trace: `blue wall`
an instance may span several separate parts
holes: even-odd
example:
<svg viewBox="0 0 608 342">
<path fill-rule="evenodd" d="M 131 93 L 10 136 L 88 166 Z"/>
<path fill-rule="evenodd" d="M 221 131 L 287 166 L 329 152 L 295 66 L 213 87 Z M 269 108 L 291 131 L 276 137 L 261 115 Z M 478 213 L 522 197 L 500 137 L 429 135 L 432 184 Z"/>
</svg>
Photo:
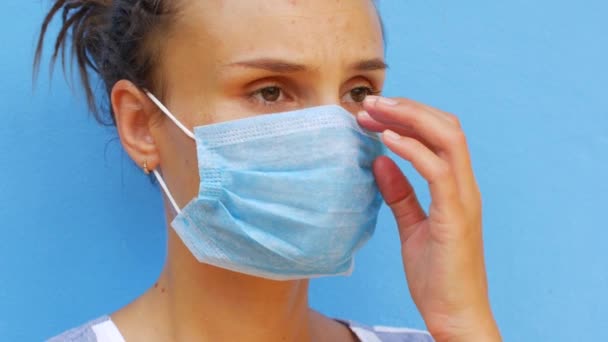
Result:
<svg viewBox="0 0 608 342">
<path fill-rule="evenodd" d="M 608 19 L 608 2 L 599 0 L 575 1 L 412 1 L 384 0 L 381 5 L 389 35 L 389 76 L 387 94 L 409 97 L 460 115 L 469 138 L 475 169 L 483 193 L 486 250 L 492 303 L 506 341 L 543 341 L 608 340 L 606 325 L 608 314 L 608 255 L 606 251 L 608 175 Z M 5 1 L 0 16 L 0 95 L 2 111 L 0 129 L 0 219 L 3 227 L 0 242 L 0 341 L 36 341 L 101 314 L 111 312 L 131 301 L 154 281 L 163 263 L 165 237 L 160 194 L 122 152 L 113 129 L 99 127 L 87 113 L 80 91 L 71 92 L 58 71 L 51 81 L 45 67 L 37 90 L 32 93 L 30 63 L 37 30 L 48 1 Z M 312 305 L 330 315 L 346 317 L 370 323 L 424 327 L 409 297 L 401 266 L 395 226 L 389 212 L 384 207 L 376 236 L 359 255 L 353 277 L 316 280 L 312 288 Z M 423 181 L 403 162 L 402 167 L 413 178 L 424 202 L 429 202 Z"/>
</svg>

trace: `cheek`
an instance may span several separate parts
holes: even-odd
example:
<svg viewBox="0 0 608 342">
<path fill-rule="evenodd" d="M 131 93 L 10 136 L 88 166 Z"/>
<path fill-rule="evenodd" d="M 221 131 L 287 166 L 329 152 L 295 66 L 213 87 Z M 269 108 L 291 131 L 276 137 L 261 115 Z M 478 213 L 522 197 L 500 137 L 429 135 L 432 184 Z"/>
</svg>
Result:
<svg viewBox="0 0 608 342">
<path fill-rule="evenodd" d="M 193 131 L 194 127 L 218 123 L 250 117 L 256 115 L 251 110 L 250 106 L 247 106 L 249 100 L 244 96 L 239 96 L 223 91 L 221 85 L 213 85 L 207 90 L 189 98 L 183 97 L 182 102 L 174 101 L 181 105 L 179 112 L 185 114 L 179 118 L 185 125 Z"/>
<path fill-rule="evenodd" d="M 194 151 L 189 151 L 187 155 L 182 151 L 178 156 L 176 153 L 176 158 L 182 160 L 176 160 L 174 169 L 176 189 L 177 193 L 174 195 L 180 206 L 182 208 L 194 198 L 199 193 L 200 181 L 197 156 Z"/>
<path fill-rule="evenodd" d="M 252 117 L 259 114 L 252 110 L 251 106 L 248 99 L 244 97 L 239 97 L 225 96 L 222 98 L 218 98 L 214 105 L 214 112 L 209 113 L 210 123 L 217 123 Z"/>
<path fill-rule="evenodd" d="M 163 124 L 165 128 L 163 136 L 158 143 L 161 160 L 161 167 L 165 181 L 172 195 L 175 199 L 180 207 L 182 208 L 194 197 L 198 194 L 199 186 L 198 161 L 195 142 L 191 139 L 183 134 L 179 129 L 172 127 L 172 124 L 167 118 Z"/>
</svg>

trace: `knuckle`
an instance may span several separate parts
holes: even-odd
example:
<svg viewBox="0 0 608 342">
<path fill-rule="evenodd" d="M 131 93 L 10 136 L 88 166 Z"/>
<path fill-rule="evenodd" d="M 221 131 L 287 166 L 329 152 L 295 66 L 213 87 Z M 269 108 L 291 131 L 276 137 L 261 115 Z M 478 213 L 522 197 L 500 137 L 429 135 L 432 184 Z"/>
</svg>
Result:
<svg viewBox="0 0 608 342">
<path fill-rule="evenodd" d="M 459 117 L 452 113 L 446 113 L 447 117 L 448 120 L 455 125 L 460 128 L 461 126 L 461 122 L 459 118 Z"/>
<path fill-rule="evenodd" d="M 417 111 L 417 107 L 415 103 L 413 101 L 403 98 L 398 99 L 399 102 L 401 107 L 401 110 L 412 113 Z"/>
<path fill-rule="evenodd" d="M 400 103 L 400 104 L 405 105 L 410 105 L 414 103 L 414 101 L 410 99 L 402 97 L 395 97 L 394 99 Z"/>
<path fill-rule="evenodd" d="M 478 201 L 481 203 L 483 200 L 482 194 L 480 189 L 476 184 L 475 188 L 474 193 Z"/>
<path fill-rule="evenodd" d="M 482 204 L 480 199 L 476 198 L 477 199 L 471 199 L 468 204 L 470 206 L 470 210 L 475 214 L 476 217 L 479 213 L 481 213 Z"/>
<path fill-rule="evenodd" d="M 423 110 L 423 106 L 419 103 L 413 100 L 406 98 L 397 98 L 403 109 L 415 112 L 418 111 Z"/>
<path fill-rule="evenodd" d="M 466 142 L 466 138 L 464 132 L 461 130 L 454 130 L 447 134 L 446 136 L 446 140 L 445 142 L 450 145 L 461 145 L 465 143 Z"/>
<path fill-rule="evenodd" d="M 483 207 L 483 197 L 480 190 L 478 189 L 476 192 L 477 200 L 477 204 L 480 211 L 480 213 Z"/>
<path fill-rule="evenodd" d="M 434 179 L 439 180 L 445 179 L 445 178 L 449 177 L 451 173 L 451 168 L 450 166 L 447 162 L 443 161 L 439 163 L 438 163 L 434 169 L 433 171 L 433 175 Z"/>
</svg>

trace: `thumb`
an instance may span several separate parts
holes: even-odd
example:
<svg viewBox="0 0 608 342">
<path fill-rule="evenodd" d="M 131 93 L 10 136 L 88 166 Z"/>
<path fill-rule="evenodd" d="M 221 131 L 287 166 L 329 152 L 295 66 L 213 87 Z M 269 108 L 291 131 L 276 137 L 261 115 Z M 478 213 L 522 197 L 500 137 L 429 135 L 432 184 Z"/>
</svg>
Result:
<svg viewBox="0 0 608 342">
<path fill-rule="evenodd" d="M 386 156 L 380 156 L 373 162 L 373 171 L 380 191 L 386 203 L 390 207 L 398 225 L 402 245 L 406 241 L 414 230 L 416 224 L 426 219 L 426 215 L 421 206 L 417 198 L 413 188 L 408 180 L 393 160 Z"/>
</svg>

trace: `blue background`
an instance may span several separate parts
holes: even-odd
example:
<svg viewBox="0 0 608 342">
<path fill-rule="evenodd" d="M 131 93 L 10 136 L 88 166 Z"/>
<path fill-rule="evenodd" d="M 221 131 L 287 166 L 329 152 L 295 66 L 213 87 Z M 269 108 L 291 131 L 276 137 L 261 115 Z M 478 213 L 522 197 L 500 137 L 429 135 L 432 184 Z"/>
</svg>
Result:
<svg viewBox="0 0 608 342">
<path fill-rule="evenodd" d="M 492 305 L 506 341 L 539 341 L 608 340 L 606 321 L 608 314 L 608 262 L 606 225 L 608 176 L 608 26 L 606 1 L 412 1 L 384 0 L 381 5 L 388 33 L 389 80 L 385 93 L 409 97 L 459 115 L 468 135 L 475 168 L 484 198 L 485 241 Z M 0 17 L 0 94 L 2 112 L 0 123 L 0 219 L 3 225 L 0 240 L 0 341 L 37 341 L 127 304 L 155 281 L 164 260 L 165 229 L 159 192 L 122 152 L 114 130 L 98 126 L 86 111 L 81 91 L 71 92 L 58 71 L 51 81 L 45 63 L 36 92 L 31 89 L 31 57 L 39 24 L 49 2 L 29 1 L 4 1 Z M 359 255 L 354 276 L 314 280 L 311 292 L 312 305 L 327 314 L 377 324 L 425 327 L 409 297 L 401 265 L 397 233 L 389 211 L 383 208 L 376 236 Z M 403 162 L 425 204 L 429 201 L 424 182 Z"/>
</svg>

